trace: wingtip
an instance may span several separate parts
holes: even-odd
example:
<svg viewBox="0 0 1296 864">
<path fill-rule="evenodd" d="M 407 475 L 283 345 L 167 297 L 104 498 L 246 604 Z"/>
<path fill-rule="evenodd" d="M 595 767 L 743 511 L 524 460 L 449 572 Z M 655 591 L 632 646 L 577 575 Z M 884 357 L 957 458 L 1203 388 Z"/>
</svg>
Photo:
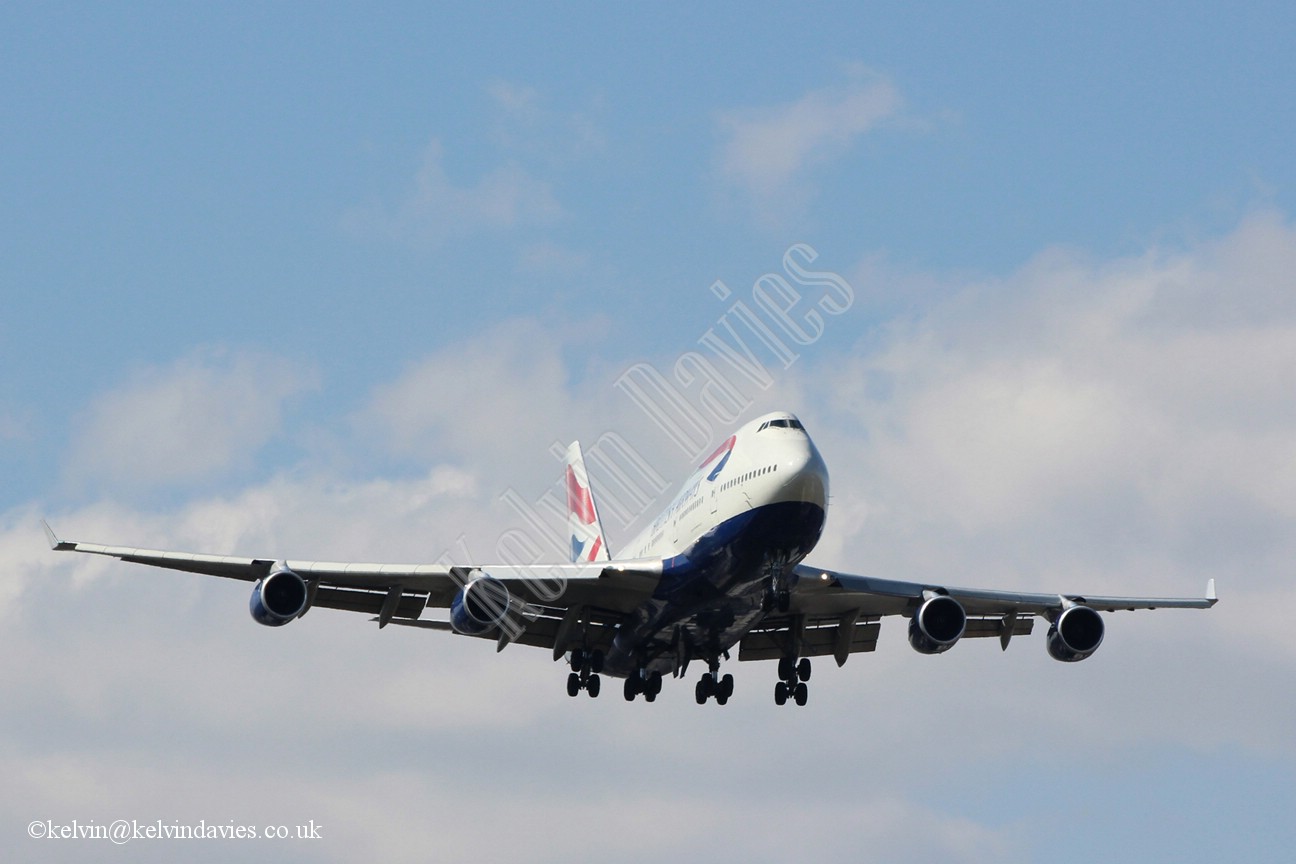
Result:
<svg viewBox="0 0 1296 864">
<path fill-rule="evenodd" d="M 1218 598 L 1216 590 L 1216 582 L 1214 578 L 1210 578 L 1208 582 L 1205 599 L 1213 604 L 1217 602 Z"/>
<path fill-rule="evenodd" d="M 46 520 L 42 518 L 41 523 L 48 540 L 51 549 L 55 551 L 65 551 L 74 549 L 76 544 L 60 540 Z"/>
</svg>

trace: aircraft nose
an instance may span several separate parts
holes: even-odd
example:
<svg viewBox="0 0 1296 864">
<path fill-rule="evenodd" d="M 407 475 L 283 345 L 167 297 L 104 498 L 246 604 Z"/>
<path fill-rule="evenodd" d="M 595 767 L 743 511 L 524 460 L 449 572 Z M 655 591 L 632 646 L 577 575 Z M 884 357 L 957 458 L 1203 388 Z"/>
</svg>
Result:
<svg viewBox="0 0 1296 864">
<path fill-rule="evenodd" d="M 812 442 L 806 437 L 803 446 L 796 447 L 782 462 L 780 470 L 786 471 L 784 489 L 789 496 L 801 501 L 825 507 L 828 495 L 828 473 L 824 461 Z"/>
</svg>

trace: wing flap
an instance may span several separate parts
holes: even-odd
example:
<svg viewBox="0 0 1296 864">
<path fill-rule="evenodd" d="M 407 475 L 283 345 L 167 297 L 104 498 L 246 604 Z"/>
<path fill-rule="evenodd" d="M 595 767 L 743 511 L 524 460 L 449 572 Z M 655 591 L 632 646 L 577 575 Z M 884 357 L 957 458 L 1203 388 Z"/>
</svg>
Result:
<svg viewBox="0 0 1296 864">
<path fill-rule="evenodd" d="M 550 649 L 554 649 L 562 629 L 564 616 L 560 610 L 543 609 L 538 617 L 528 623 L 520 635 L 509 641 L 519 644 Z M 617 632 L 616 623 L 620 616 L 595 612 L 583 626 L 578 646 L 559 646 L 559 655 L 569 647 L 608 650 Z M 390 624 L 456 633 L 449 622 L 437 620 L 421 620 L 393 618 Z M 494 629 L 473 637 L 491 641 L 499 641 L 499 631 Z"/>
<path fill-rule="evenodd" d="M 374 615 L 381 615 L 389 596 L 386 592 L 327 587 L 321 586 L 316 591 L 311 603 L 311 608 L 319 607 L 358 612 Z M 418 619 L 427 605 L 427 594 L 402 594 L 390 613 L 392 619 Z"/>
<path fill-rule="evenodd" d="M 993 637 L 1002 639 L 1030 635 L 1033 631 L 1035 619 L 1030 616 L 1015 616 L 1010 615 L 1001 617 L 968 617 L 962 638 L 989 638 Z"/>
<path fill-rule="evenodd" d="M 821 618 L 808 620 L 795 616 L 768 619 L 740 640 L 739 661 L 755 661 L 777 659 L 787 656 L 799 657 L 836 656 L 840 666 L 850 653 L 875 651 L 881 624 L 875 617 L 862 620 L 857 616 L 849 615 L 839 618 Z"/>
</svg>

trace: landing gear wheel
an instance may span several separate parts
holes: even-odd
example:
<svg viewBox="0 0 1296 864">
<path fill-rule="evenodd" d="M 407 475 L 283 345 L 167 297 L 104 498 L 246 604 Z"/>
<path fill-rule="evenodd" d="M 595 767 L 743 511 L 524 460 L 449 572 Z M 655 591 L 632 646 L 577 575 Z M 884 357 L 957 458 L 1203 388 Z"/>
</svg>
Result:
<svg viewBox="0 0 1296 864">
<path fill-rule="evenodd" d="M 794 699 L 798 705 L 805 705 L 808 698 L 808 688 L 805 682 L 811 677 L 811 663 L 809 658 L 797 658 L 793 656 L 780 657 L 778 666 L 780 681 L 776 686 L 775 697 L 777 705 L 785 705 L 789 697 Z"/>
<path fill-rule="evenodd" d="M 722 678 L 719 674 L 719 661 L 710 661 L 710 671 L 702 674 L 695 688 L 695 697 L 698 704 L 703 704 L 713 696 L 716 700 L 717 704 L 724 705 L 733 694 L 734 680 L 732 675 L 726 674 Z"/>
<path fill-rule="evenodd" d="M 602 650 L 573 649 L 569 656 L 569 664 L 572 671 L 568 676 L 567 689 L 569 696 L 575 696 L 582 690 L 587 690 L 591 698 L 597 698 L 601 688 L 599 677 L 603 667 L 604 657 Z M 634 698 L 627 692 L 627 699 Z"/>
<path fill-rule="evenodd" d="M 633 702 L 639 691 L 637 678 L 633 673 L 626 678 L 624 686 L 624 697 L 627 702 Z"/>
</svg>

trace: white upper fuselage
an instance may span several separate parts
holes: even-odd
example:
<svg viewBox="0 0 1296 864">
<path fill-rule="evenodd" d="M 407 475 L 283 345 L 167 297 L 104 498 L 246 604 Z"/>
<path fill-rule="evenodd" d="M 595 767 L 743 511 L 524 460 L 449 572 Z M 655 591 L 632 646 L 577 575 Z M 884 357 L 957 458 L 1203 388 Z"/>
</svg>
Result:
<svg viewBox="0 0 1296 864">
<path fill-rule="evenodd" d="M 768 414 L 745 425 L 707 457 L 668 506 L 625 551 L 632 560 L 659 559 L 663 570 L 653 594 L 619 627 L 603 668 L 612 675 L 625 676 L 638 669 L 664 673 L 680 669 L 690 657 L 718 658 L 736 643 L 790 592 L 790 572 L 817 543 L 825 521 L 828 481 L 825 464 L 798 419 L 789 413 Z"/>
<path fill-rule="evenodd" d="M 716 449 L 684 484 L 674 499 L 642 533 L 629 543 L 623 553 L 630 558 L 670 558 L 686 552 L 699 538 L 731 518 L 769 505 L 787 503 L 811 504 L 826 512 L 828 493 L 827 467 L 799 420 L 793 414 L 778 412 L 760 417 L 745 425 Z"/>
</svg>

